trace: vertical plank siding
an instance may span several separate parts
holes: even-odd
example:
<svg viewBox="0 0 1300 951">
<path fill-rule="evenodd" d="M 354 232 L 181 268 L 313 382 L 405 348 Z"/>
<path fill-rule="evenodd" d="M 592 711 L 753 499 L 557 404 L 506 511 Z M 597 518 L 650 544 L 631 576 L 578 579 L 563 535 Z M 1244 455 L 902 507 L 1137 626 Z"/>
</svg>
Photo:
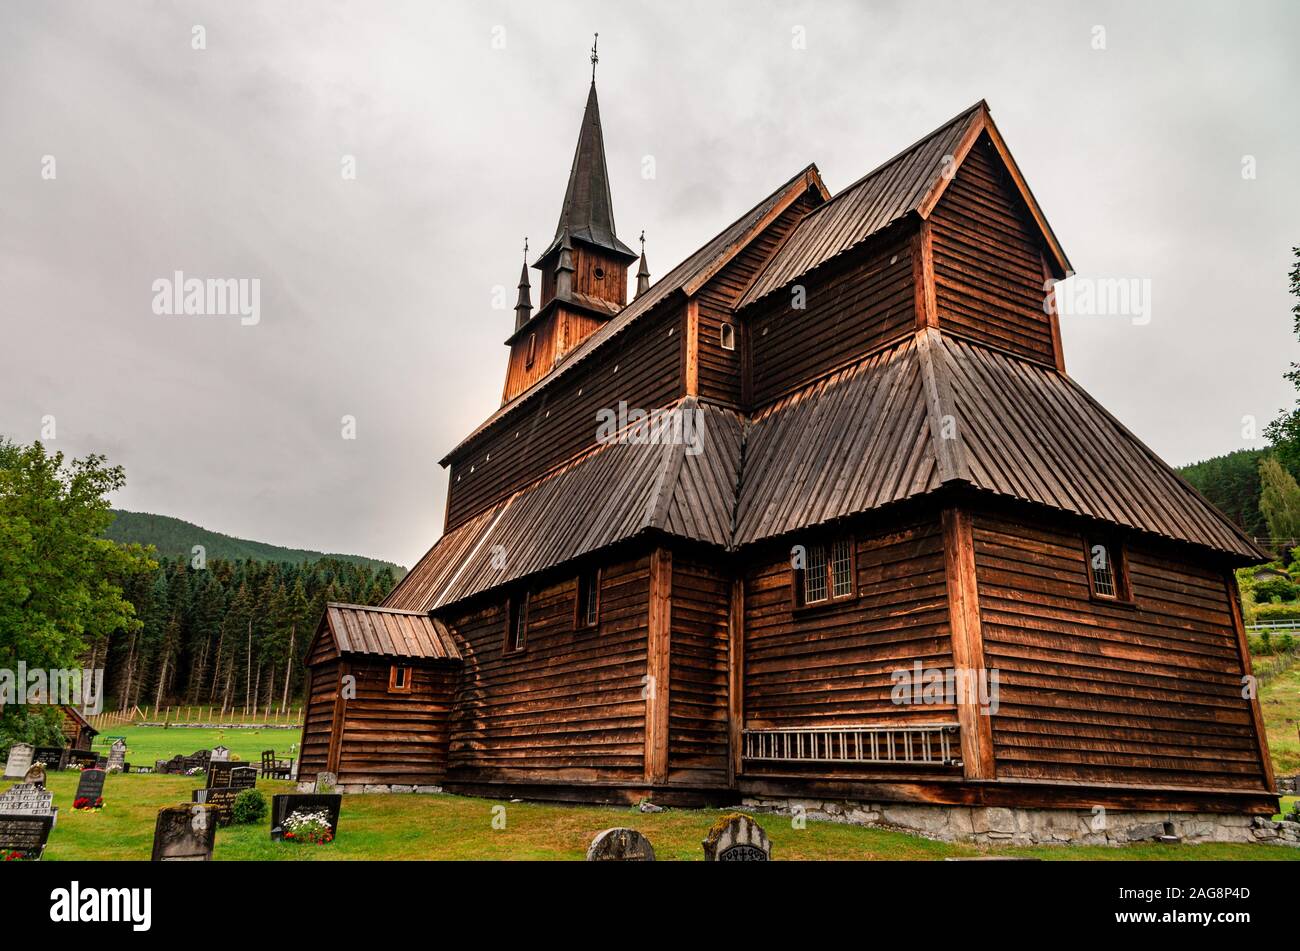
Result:
<svg viewBox="0 0 1300 951">
<path fill-rule="evenodd" d="M 939 322 L 941 329 L 1053 367 L 1056 362 L 1051 321 L 1044 309 L 1043 243 L 1032 219 L 986 133 L 976 141 L 929 218 L 932 235 L 933 265 Z"/>
<path fill-rule="evenodd" d="M 531 592 L 525 649 L 517 653 L 504 653 L 506 623 L 503 603 L 448 619 L 462 640 L 465 663 L 451 742 L 451 772 L 454 779 L 527 782 L 642 782 L 644 760 L 649 558 L 603 567 L 600 595 L 601 613 L 598 630 L 574 629 L 575 580 L 571 578 Z"/>
<path fill-rule="evenodd" d="M 762 407 L 810 382 L 852 362 L 913 331 L 915 323 L 915 301 L 911 233 L 901 227 L 868 244 L 864 249 L 847 254 L 844 259 L 809 275 L 796 286 L 804 287 L 806 310 L 792 309 L 793 296 L 786 290 L 773 295 L 746 312 L 748 344 L 751 348 L 751 387 L 753 408 Z"/>
<path fill-rule="evenodd" d="M 1000 705 L 993 726 L 998 778 L 1256 790 L 1265 788 L 1250 704 L 1241 697 L 1243 667 L 1222 574 L 1186 558 L 1134 542 L 1127 556 L 1135 607 L 1091 598 L 1082 536 L 1077 533 L 992 515 L 975 517 L 974 540 L 986 664 L 1000 671 Z"/>
<path fill-rule="evenodd" d="M 942 533 L 937 519 L 856 539 L 857 600 L 801 610 L 792 609 L 789 552 L 752 567 L 746 574 L 744 596 L 744 711 L 746 728 L 775 728 L 898 723 L 955 719 L 952 704 L 900 706 L 891 701 L 891 674 L 920 660 L 925 667 L 950 668 L 952 659 Z"/>
<path fill-rule="evenodd" d="M 729 730 L 728 711 L 728 620 L 731 579 L 710 560 L 674 553 L 673 563 L 672 598 L 669 782 L 725 785 L 728 781 Z"/>
</svg>

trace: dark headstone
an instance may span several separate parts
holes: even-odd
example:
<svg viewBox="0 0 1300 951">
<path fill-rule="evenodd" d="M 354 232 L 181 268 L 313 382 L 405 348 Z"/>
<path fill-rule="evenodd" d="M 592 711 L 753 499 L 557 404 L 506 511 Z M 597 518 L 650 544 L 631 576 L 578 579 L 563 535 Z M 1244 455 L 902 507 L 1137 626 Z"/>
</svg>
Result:
<svg viewBox="0 0 1300 951">
<path fill-rule="evenodd" d="M 67 752 L 67 763 L 69 767 L 82 768 L 89 766 L 93 767 L 97 764 L 98 756 L 94 752 L 86 750 L 70 749 Z"/>
<path fill-rule="evenodd" d="M 206 805 L 211 808 L 218 824 L 223 827 L 231 824 L 233 817 L 233 807 L 235 799 L 241 790 L 226 786 L 192 790 L 192 802 Z"/>
<path fill-rule="evenodd" d="M 603 831 L 594 838 L 586 853 L 586 861 L 655 861 L 654 849 L 648 839 L 636 830 L 625 828 L 612 828 Z"/>
<path fill-rule="evenodd" d="M 711 829 L 703 844 L 706 861 L 769 861 L 771 850 L 770 843 L 766 834 L 753 818 L 744 814 L 734 813 L 721 818 Z"/>
<path fill-rule="evenodd" d="M 64 769 L 67 763 L 67 749 L 62 747 L 36 747 L 34 753 L 34 761 L 42 763 L 48 771 L 58 771 Z"/>
<path fill-rule="evenodd" d="M 272 797 L 272 817 L 271 838 L 277 841 L 282 838 L 284 821 L 291 815 L 298 812 L 325 812 L 331 829 L 336 838 L 342 799 L 342 794 L 277 794 Z"/>
<path fill-rule="evenodd" d="M 32 763 L 35 749 L 31 744 L 23 743 L 15 743 L 9 751 L 3 775 L 3 779 L 23 779 Z"/>
<path fill-rule="evenodd" d="M 54 815 L 34 815 L 0 814 L 0 862 L 4 861 L 12 854 L 16 853 L 26 860 L 40 860 L 54 822 Z"/>
<path fill-rule="evenodd" d="M 105 782 L 105 771 L 96 768 L 82 770 L 80 774 L 76 792 L 74 798 L 74 808 L 76 803 L 84 799 L 88 800 L 88 805 L 93 808 L 97 799 L 102 798 Z"/>
<path fill-rule="evenodd" d="M 238 791 L 257 787 L 256 786 L 258 768 L 251 766 L 236 766 L 230 771 L 229 786 Z"/>
<path fill-rule="evenodd" d="M 217 819 L 208 806 L 196 804 L 167 807 L 160 810 L 157 816 L 151 861 L 207 861 L 211 859 L 217 825 Z"/>
</svg>

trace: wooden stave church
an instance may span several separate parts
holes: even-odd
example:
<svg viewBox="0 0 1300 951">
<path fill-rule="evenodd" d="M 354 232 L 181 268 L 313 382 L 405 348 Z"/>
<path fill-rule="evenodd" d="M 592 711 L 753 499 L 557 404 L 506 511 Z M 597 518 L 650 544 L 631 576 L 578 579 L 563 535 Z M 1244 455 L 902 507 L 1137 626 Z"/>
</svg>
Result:
<svg viewBox="0 0 1300 951">
<path fill-rule="evenodd" d="M 443 535 L 377 609 L 331 605 L 316 635 L 299 776 L 330 769 L 345 788 L 434 785 L 477 795 L 582 801 L 731 802 L 743 797 L 827 798 L 931 804 L 1272 814 L 1278 805 L 1258 700 L 1242 696 L 1250 666 L 1232 568 L 1264 559 L 1251 542 L 1066 375 L 1057 318 L 1043 300 L 1072 269 L 982 100 L 833 197 L 810 164 L 652 286 L 642 251 L 634 300 L 626 301 L 626 271 L 639 257 L 616 237 L 595 84 L 591 84 L 556 238 L 534 263 L 543 273 L 536 313 L 525 263 L 501 407 L 441 460 L 451 476 Z M 998 712 L 985 716 L 973 696 L 907 707 L 891 702 L 894 675 L 919 663 L 927 669 L 997 670 Z M 597 414 L 620 404 L 699 419 L 698 443 L 598 438 Z M 805 604 L 808 553 L 850 553 L 848 593 Z M 925 743 L 926 760 L 849 758 L 874 740 Z M 1112 592 L 1100 592 L 1088 556 L 1097 542 L 1113 553 Z M 370 671 L 369 701 L 342 695 L 343 669 Z M 417 695 L 382 689 L 405 664 Z M 789 754 L 814 733 L 825 757 Z M 827 566 L 827 594 L 844 580 Z"/>
</svg>

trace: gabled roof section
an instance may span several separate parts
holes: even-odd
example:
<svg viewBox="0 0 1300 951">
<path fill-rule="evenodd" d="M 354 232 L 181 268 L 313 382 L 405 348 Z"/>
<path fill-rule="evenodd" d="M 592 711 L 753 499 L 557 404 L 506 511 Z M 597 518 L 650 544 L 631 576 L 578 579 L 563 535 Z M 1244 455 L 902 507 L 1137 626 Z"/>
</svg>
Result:
<svg viewBox="0 0 1300 951">
<path fill-rule="evenodd" d="M 560 246 L 566 234 L 572 239 L 581 240 L 633 260 L 638 256 L 617 238 L 613 216 L 611 195 L 596 88 L 593 80 L 588 96 L 563 204 L 554 240 L 537 260 L 542 261 Z"/>
<path fill-rule="evenodd" d="M 1072 268 L 994 124 L 983 99 L 834 196 L 829 202 L 807 215 L 756 279 L 737 306 L 744 308 L 860 244 L 908 214 L 927 219 L 981 132 L 990 136 L 1041 233 L 1061 278 Z"/>
<path fill-rule="evenodd" d="M 578 365 L 607 342 L 624 332 L 640 318 L 679 291 L 692 294 L 701 287 L 700 281 L 715 274 L 769 226 L 772 221 L 810 189 L 823 199 L 829 195 L 815 165 L 810 164 L 795 175 L 656 282 L 646 291 L 562 358 L 551 372 L 501 407 L 441 459 L 439 464 L 446 466 L 462 449 L 495 424 L 541 392 L 555 380 Z"/>
<path fill-rule="evenodd" d="M 861 513 L 950 485 L 959 485 L 1223 552 L 1240 561 L 1260 561 L 1265 557 L 1244 534 L 1068 377 L 1056 371 L 926 329 L 911 339 L 781 400 L 754 419 L 747 429 L 733 548 Z"/>
<path fill-rule="evenodd" d="M 461 661 L 462 657 L 450 632 L 443 623 L 422 612 L 330 602 L 327 606 L 321 623 L 321 632 L 327 629 L 341 655 L 367 655 L 400 659 Z"/>
<path fill-rule="evenodd" d="M 741 420 L 734 413 L 686 398 L 658 416 L 630 426 L 624 433 L 563 469 L 523 489 L 442 537 L 389 594 L 383 606 L 411 611 L 430 611 L 512 582 L 651 531 L 661 531 L 723 547 L 729 544 L 740 458 Z"/>
</svg>

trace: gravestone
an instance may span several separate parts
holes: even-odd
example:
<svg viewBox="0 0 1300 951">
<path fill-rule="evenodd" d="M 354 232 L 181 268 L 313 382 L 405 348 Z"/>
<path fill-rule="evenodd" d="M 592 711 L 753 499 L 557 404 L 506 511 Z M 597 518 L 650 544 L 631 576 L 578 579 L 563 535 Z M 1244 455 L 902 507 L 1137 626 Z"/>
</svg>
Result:
<svg viewBox="0 0 1300 951">
<path fill-rule="evenodd" d="M 210 807 L 218 825 L 223 827 L 231 824 L 233 817 L 233 807 L 235 799 L 240 791 L 227 786 L 192 790 L 192 801 Z"/>
<path fill-rule="evenodd" d="M 157 816 L 151 861 L 207 861 L 211 859 L 217 825 L 217 820 L 211 809 L 207 805 L 185 804 L 160 809 Z"/>
<path fill-rule="evenodd" d="M 219 745 L 212 750 L 210 762 L 214 763 L 221 762 L 225 762 L 229 761 L 229 748 Z"/>
<path fill-rule="evenodd" d="M 62 747 L 36 747 L 34 751 L 34 761 L 42 763 L 47 770 L 58 771 L 65 768 L 67 761 L 67 749 Z"/>
<path fill-rule="evenodd" d="M 336 774 L 327 771 L 317 773 L 315 784 L 314 792 L 318 794 L 328 794 L 333 793 L 337 785 L 337 778 Z"/>
<path fill-rule="evenodd" d="M 86 750 L 70 749 L 67 752 L 67 764 L 71 767 L 79 768 L 94 767 L 97 763 L 98 757 L 94 752 Z"/>
<path fill-rule="evenodd" d="M 16 743 L 10 748 L 3 776 L 4 779 L 22 779 L 25 775 L 33 760 L 34 748 L 31 744 L 23 743 Z"/>
<path fill-rule="evenodd" d="M 296 812 L 325 812 L 331 829 L 336 839 L 342 798 L 342 794 L 298 794 L 277 794 L 272 797 L 272 819 L 271 836 L 274 841 L 282 840 L 284 821 Z"/>
<path fill-rule="evenodd" d="M 120 739 L 114 741 L 110 749 L 107 765 L 107 769 L 117 771 L 122 770 L 124 763 L 124 759 L 127 747 L 124 740 Z"/>
<path fill-rule="evenodd" d="M 81 771 L 74 799 L 74 805 L 84 799 L 88 800 L 88 807 L 93 808 L 97 799 L 103 796 L 106 771 L 95 768 Z"/>
<path fill-rule="evenodd" d="M 228 785 L 237 791 L 256 787 L 258 769 L 252 766 L 244 765 L 234 767 L 230 772 Z"/>
<path fill-rule="evenodd" d="M 771 852 L 770 842 L 766 834 L 753 818 L 744 814 L 734 813 L 723 817 L 711 828 L 707 837 L 702 843 L 706 861 L 769 861 Z"/>
<path fill-rule="evenodd" d="M 648 839 L 636 830 L 625 828 L 612 828 L 600 832 L 593 840 L 586 853 L 586 861 L 655 861 L 654 849 Z"/>
<path fill-rule="evenodd" d="M 39 763 L 33 763 L 28 768 L 24 776 L 23 782 L 26 783 L 44 787 L 46 782 L 46 772 L 43 764 Z"/>
<path fill-rule="evenodd" d="M 23 860 L 40 860 L 54 822 L 54 815 L 44 815 L 0 814 L 0 862 L 6 861 L 10 855 L 17 853 Z"/>
<path fill-rule="evenodd" d="M 53 793 L 44 788 L 43 784 L 29 783 L 19 783 L 12 786 L 0 795 L 0 815 L 13 816 L 49 816 L 52 825 L 57 818 L 57 810 L 53 804 Z"/>
</svg>

